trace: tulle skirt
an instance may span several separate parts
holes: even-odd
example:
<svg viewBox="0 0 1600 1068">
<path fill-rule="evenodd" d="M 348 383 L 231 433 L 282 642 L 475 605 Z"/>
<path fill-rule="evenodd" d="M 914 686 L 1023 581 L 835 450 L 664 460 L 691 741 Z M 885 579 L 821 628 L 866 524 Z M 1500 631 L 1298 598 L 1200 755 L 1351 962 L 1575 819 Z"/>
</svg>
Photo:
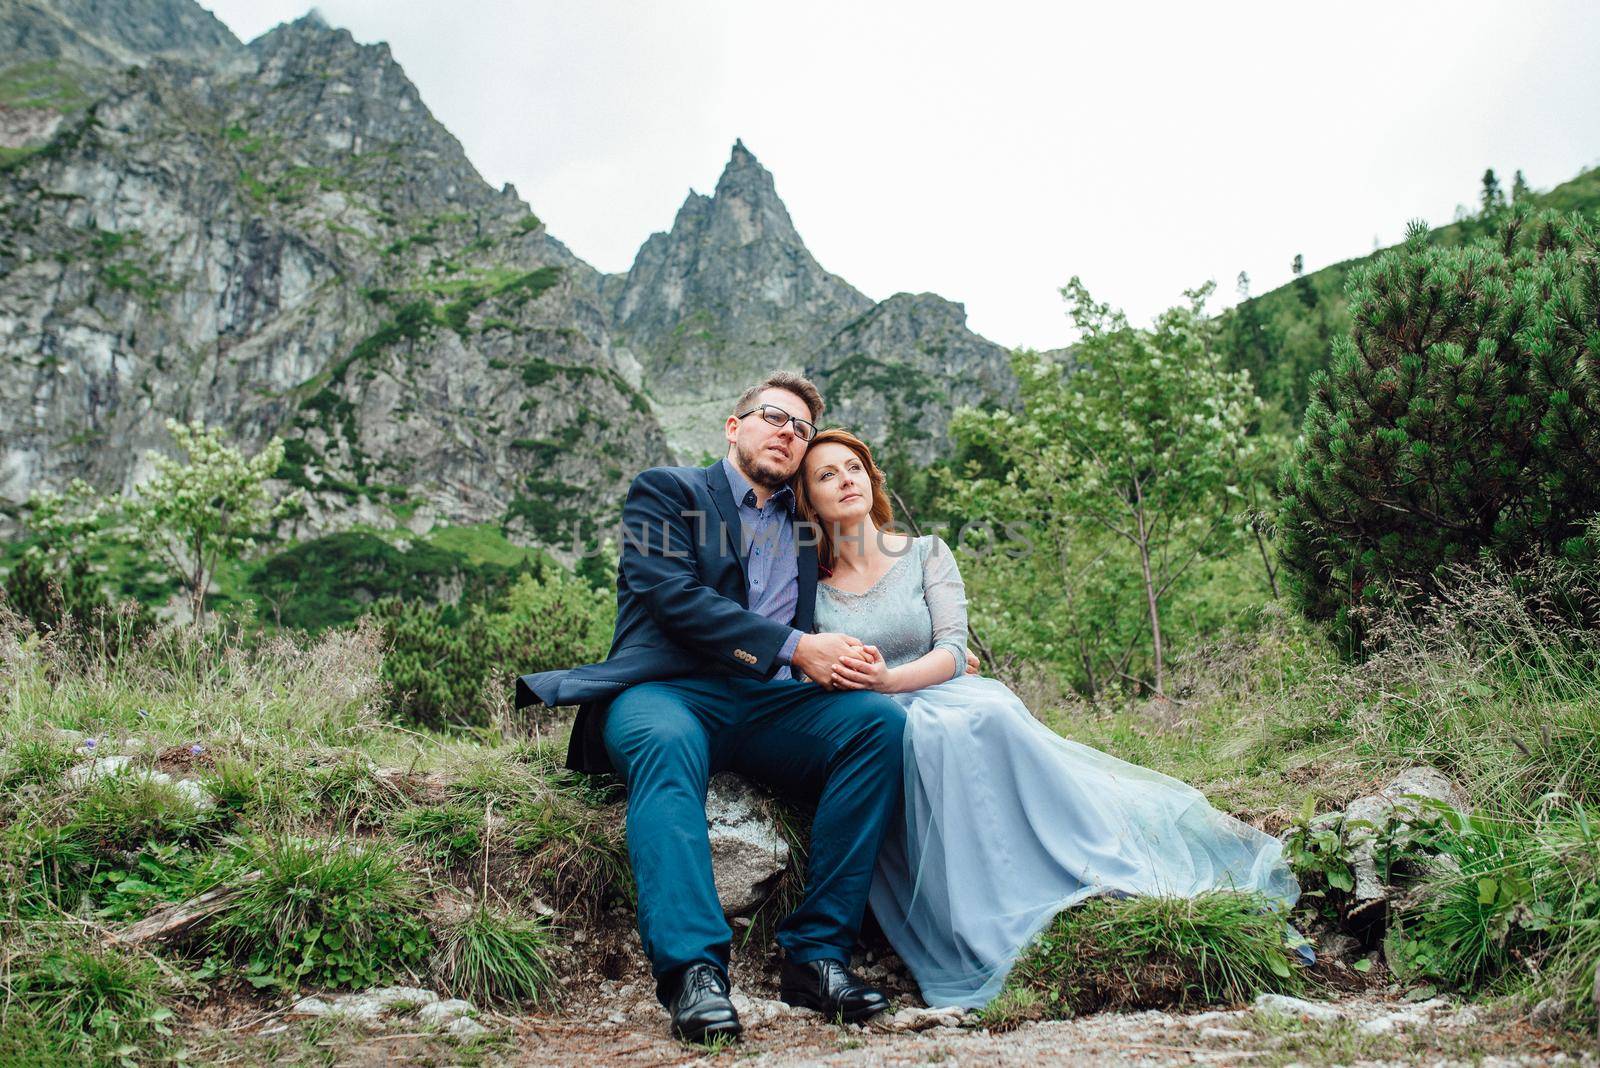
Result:
<svg viewBox="0 0 1600 1068">
<path fill-rule="evenodd" d="M 979 1007 L 998 994 L 1015 960 L 1059 911 L 1100 893 L 1190 896 L 1215 888 L 1257 892 L 1286 911 L 1300 893 L 1276 839 L 1214 809 L 1197 790 L 1171 777 L 1126 762 L 1057 735 L 1037 721 L 1009 688 L 994 679 L 965 675 L 943 684 L 893 696 L 906 709 L 904 819 L 890 825 L 869 892 L 874 914 L 931 1006 Z"/>
</svg>

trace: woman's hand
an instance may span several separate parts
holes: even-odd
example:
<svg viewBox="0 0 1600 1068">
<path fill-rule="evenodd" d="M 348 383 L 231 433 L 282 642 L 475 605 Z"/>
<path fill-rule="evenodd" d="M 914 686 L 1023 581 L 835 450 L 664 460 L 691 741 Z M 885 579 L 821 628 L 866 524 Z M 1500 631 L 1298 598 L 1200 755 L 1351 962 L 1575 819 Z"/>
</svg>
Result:
<svg viewBox="0 0 1600 1068">
<path fill-rule="evenodd" d="M 887 665 L 878 649 L 872 645 L 865 645 L 860 656 L 844 655 L 834 669 L 831 680 L 835 689 L 868 689 L 880 692 L 892 692 L 892 669 Z"/>
</svg>

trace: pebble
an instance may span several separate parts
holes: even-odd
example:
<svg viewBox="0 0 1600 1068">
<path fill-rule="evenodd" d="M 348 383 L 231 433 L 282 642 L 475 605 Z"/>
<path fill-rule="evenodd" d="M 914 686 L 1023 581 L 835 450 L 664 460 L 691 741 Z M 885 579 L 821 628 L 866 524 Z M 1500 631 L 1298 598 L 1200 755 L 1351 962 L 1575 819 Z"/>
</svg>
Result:
<svg viewBox="0 0 1600 1068">
<path fill-rule="evenodd" d="M 1341 1019 L 1342 1013 L 1333 1006 L 1284 995 L 1261 994 L 1254 1003 L 1254 1010 L 1262 1016 L 1330 1022 Z"/>
</svg>

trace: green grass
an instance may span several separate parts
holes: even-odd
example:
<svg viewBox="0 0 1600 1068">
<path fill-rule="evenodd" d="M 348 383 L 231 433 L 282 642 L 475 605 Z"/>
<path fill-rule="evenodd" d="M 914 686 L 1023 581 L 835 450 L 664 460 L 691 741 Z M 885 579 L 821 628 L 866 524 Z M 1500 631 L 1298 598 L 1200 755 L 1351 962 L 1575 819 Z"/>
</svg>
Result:
<svg viewBox="0 0 1600 1068">
<path fill-rule="evenodd" d="M 421 916 L 421 899 L 413 880 L 387 851 L 348 840 L 305 838 L 281 834 L 253 840 L 241 848 L 238 863 L 237 892 L 215 924 L 215 938 L 243 964 L 245 977 L 258 986 L 279 986 L 292 989 L 300 985 L 366 987 L 412 970 L 424 960 L 432 942 Z M 251 881 L 242 878 L 244 873 L 260 873 Z"/>
<path fill-rule="evenodd" d="M 484 842 L 484 811 L 475 805 L 450 804 L 439 806 L 420 805 L 398 812 L 389 823 L 390 829 L 401 839 L 413 845 L 425 856 L 433 860 L 457 865 L 482 853 Z"/>
<path fill-rule="evenodd" d="M 1064 1016 L 1107 1009 L 1196 1006 L 1249 1001 L 1259 992 L 1295 992 L 1304 984 L 1284 946 L 1283 916 L 1266 910 L 1259 897 L 1215 891 L 1192 898 L 1140 897 L 1123 900 L 1094 899 L 1062 912 L 1012 970 L 1007 986 L 1036 995 L 1045 1016 Z M 1030 1001 L 1025 993 L 1012 998 Z"/>
<path fill-rule="evenodd" d="M 90 98 L 83 85 L 83 70 L 68 62 L 59 60 L 34 60 L 12 65 L 0 71 L 0 105 L 22 108 L 47 108 L 59 111 L 72 111 L 86 105 Z"/>
<path fill-rule="evenodd" d="M 156 963 L 146 956 L 104 948 L 66 936 L 57 936 L 40 944 L 22 948 L 0 973 L 4 1008 L 0 1023 L 0 1057 L 14 1064 L 29 1063 L 28 1057 L 17 1052 L 54 1054 L 36 1063 L 61 1063 L 56 1058 L 93 1063 L 128 1059 L 142 1041 L 170 1032 L 166 1022 L 174 1016 L 163 995 L 165 977 Z M 34 1031 L 32 1039 L 16 1032 Z"/>
<path fill-rule="evenodd" d="M 70 818 L 70 824 L 81 837 L 101 850 L 132 850 L 147 842 L 192 841 L 214 822 L 212 814 L 175 785 L 133 771 L 99 778 L 89 787 Z"/>
<path fill-rule="evenodd" d="M 448 927 L 441 937 L 435 965 L 451 994 L 481 1004 L 529 1003 L 542 1006 L 554 1001 L 558 993 L 555 970 L 549 962 L 559 933 L 544 920 L 523 918 L 480 905 L 458 922 Z"/>
<path fill-rule="evenodd" d="M 474 525 L 437 527 L 426 535 L 426 542 L 441 550 L 460 555 L 472 563 L 512 569 L 524 564 L 537 565 L 549 557 L 537 549 L 517 545 L 508 540 L 498 525 L 493 523 L 482 523 Z"/>
</svg>

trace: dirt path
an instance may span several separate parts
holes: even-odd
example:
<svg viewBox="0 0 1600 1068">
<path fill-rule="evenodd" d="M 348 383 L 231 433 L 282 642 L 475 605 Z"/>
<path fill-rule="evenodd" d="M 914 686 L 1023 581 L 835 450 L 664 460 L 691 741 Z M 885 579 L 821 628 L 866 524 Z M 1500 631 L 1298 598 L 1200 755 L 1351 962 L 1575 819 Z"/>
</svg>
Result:
<svg viewBox="0 0 1600 1068">
<path fill-rule="evenodd" d="M 331 1021 L 282 1021 L 254 1032 L 234 1032 L 225 1046 L 208 1050 L 216 1059 L 244 1063 L 350 1065 L 546 1065 L 579 1068 L 618 1065 L 804 1065 L 879 1066 L 924 1064 L 1170 1066 L 1193 1065 L 1481 1065 L 1496 1068 L 1526 1065 L 1600 1066 L 1592 1038 L 1535 1029 L 1519 1014 L 1461 1005 L 1441 998 L 1419 1003 L 1363 995 L 1334 1001 L 1256 1006 L 1188 1014 L 1160 1012 L 1106 1013 L 1065 1021 L 1029 1023 L 999 1034 L 971 1026 L 939 1025 L 931 1015 L 914 1022 L 927 1030 L 897 1030 L 913 1012 L 866 1026 L 836 1026 L 773 1001 L 743 998 L 744 1039 L 715 1051 L 685 1045 L 668 1038 L 665 1014 L 651 1002 L 611 1011 L 596 1010 L 590 1019 L 481 1015 L 491 1034 L 467 1042 L 392 1027 L 382 1034 Z"/>
</svg>

